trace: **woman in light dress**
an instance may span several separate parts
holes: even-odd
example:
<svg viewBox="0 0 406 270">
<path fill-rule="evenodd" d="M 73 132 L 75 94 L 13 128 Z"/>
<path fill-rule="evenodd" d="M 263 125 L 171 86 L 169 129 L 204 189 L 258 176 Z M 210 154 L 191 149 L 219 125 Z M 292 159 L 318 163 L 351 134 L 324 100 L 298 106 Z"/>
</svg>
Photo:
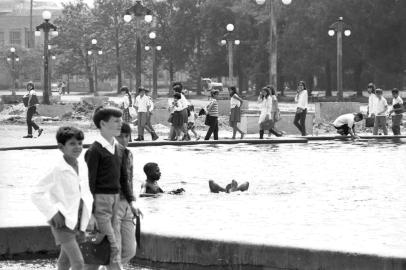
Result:
<svg viewBox="0 0 406 270">
<path fill-rule="evenodd" d="M 263 87 L 260 94 L 258 97 L 258 102 L 260 106 L 260 114 L 258 122 L 260 129 L 259 133 L 260 135 L 260 139 L 263 139 L 265 129 L 269 129 L 273 126 L 271 125 L 272 119 L 272 98 L 270 94 L 270 90 L 266 87 Z"/>
<path fill-rule="evenodd" d="M 243 101 L 237 94 L 236 92 L 236 88 L 233 86 L 229 88 L 230 98 L 230 111 L 231 109 L 230 116 L 230 120 L 229 118 L 230 125 L 233 129 L 233 134 L 232 139 L 236 139 L 236 135 L 237 131 L 241 134 L 241 139 L 243 139 L 245 134 L 238 128 L 238 124 L 241 120 L 241 108 Z"/>
</svg>

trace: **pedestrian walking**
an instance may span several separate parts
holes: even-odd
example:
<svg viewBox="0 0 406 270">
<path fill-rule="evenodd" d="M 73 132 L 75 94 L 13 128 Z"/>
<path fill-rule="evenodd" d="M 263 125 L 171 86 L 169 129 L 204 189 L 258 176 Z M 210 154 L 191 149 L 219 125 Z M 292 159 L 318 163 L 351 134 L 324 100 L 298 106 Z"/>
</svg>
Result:
<svg viewBox="0 0 406 270">
<path fill-rule="evenodd" d="M 121 106 L 123 114 L 122 118 L 123 122 L 127 123 L 131 123 L 132 119 L 130 112 L 130 108 L 132 107 L 132 98 L 129 90 L 127 86 L 122 86 L 124 87 L 121 87 L 120 91 L 122 95 L 122 99 Z M 132 141 L 131 134 L 129 139 L 130 143 Z"/>
<path fill-rule="evenodd" d="M 206 134 L 205 139 L 205 140 L 209 140 L 212 134 L 213 134 L 214 138 L 214 140 L 218 140 L 218 118 L 219 114 L 218 109 L 218 104 L 217 99 L 219 92 L 219 91 L 214 89 L 212 90 L 211 91 L 211 97 L 209 103 L 206 107 L 207 114 L 206 117 L 205 121 L 205 125 L 209 126 L 209 128 Z"/>
<path fill-rule="evenodd" d="M 272 101 L 269 88 L 265 87 L 261 90 L 260 96 L 259 94 L 257 101 L 259 103 L 260 107 L 260 115 L 258 121 L 259 127 L 259 131 L 260 139 L 263 139 L 264 134 L 264 130 L 270 129 L 272 126 Z"/>
<path fill-rule="evenodd" d="M 273 134 L 278 137 L 281 137 L 283 133 L 276 129 L 275 124 L 276 126 L 276 122 L 280 120 L 280 113 L 279 106 L 275 89 L 273 86 L 269 86 L 268 88 L 269 88 L 271 96 L 272 104 L 271 114 L 272 116 L 272 126 L 269 130 L 269 135 L 270 137 L 272 133 Z"/>
<path fill-rule="evenodd" d="M 235 87 L 233 86 L 229 88 L 230 100 L 230 116 L 229 121 L 230 125 L 233 129 L 233 134 L 232 139 L 236 139 L 236 133 L 239 132 L 240 134 L 240 138 L 243 139 L 245 134 L 245 133 L 241 131 L 242 130 L 238 128 L 238 124 L 241 120 L 241 108 L 243 101 L 238 95 Z"/>
<path fill-rule="evenodd" d="M 156 133 L 152 125 L 151 121 L 151 117 L 153 113 L 154 108 L 154 104 L 151 96 L 149 96 L 150 91 L 146 90 L 145 95 L 149 98 L 149 102 L 148 107 L 147 116 L 145 128 L 151 135 L 151 137 L 153 141 L 157 140 L 159 137 Z"/>
<path fill-rule="evenodd" d="M 298 128 L 301 133 L 302 137 L 307 135 L 306 130 L 305 123 L 307 111 L 308 103 L 308 94 L 305 83 L 304 81 L 299 81 L 298 86 L 297 93 L 295 97 L 295 101 L 297 104 L 296 112 L 294 120 L 294 125 Z"/>
<path fill-rule="evenodd" d="M 138 136 L 136 140 L 134 141 L 143 141 L 144 139 L 144 131 L 147 121 L 147 113 L 149 110 L 150 103 L 149 98 L 145 95 L 146 89 L 145 89 L 141 87 L 138 90 L 138 94 L 135 100 L 135 102 L 134 106 L 137 112 L 138 130 Z"/>
<path fill-rule="evenodd" d="M 33 116 L 36 112 L 36 105 L 39 104 L 34 85 L 32 82 L 29 82 L 26 87 L 27 91 L 23 98 L 23 102 L 25 107 L 27 107 L 26 120 L 28 131 L 28 135 L 22 137 L 25 138 L 33 138 L 32 129 L 33 127 L 35 131 L 39 131 L 37 137 L 41 136 L 42 132 L 43 134 L 43 129 L 38 126 L 32 119 Z"/>
</svg>

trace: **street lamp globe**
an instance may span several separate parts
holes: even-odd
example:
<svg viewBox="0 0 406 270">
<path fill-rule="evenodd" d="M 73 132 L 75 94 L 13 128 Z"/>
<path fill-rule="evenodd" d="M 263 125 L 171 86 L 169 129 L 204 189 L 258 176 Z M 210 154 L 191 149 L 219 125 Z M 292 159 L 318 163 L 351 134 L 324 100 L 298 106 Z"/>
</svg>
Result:
<svg viewBox="0 0 406 270">
<path fill-rule="evenodd" d="M 232 24 L 227 24 L 226 29 L 228 30 L 226 31 L 232 32 L 234 29 L 234 25 Z"/>
<path fill-rule="evenodd" d="M 59 35 L 58 31 L 51 31 L 51 33 L 53 37 L 57 37 Z"/>
<path fill-rule="evenodd" d="M 92 55 L 92 51 L 88 51 L 88 53 L 87 51 L 88 55 Z"/>
<path fill-rule="evenodd" d="M 221 39 L 221 45 L 226 45 L 227 41 L 223 39 L 222 41 Z"/>
<path fill-rule="evenodd" d="M 15 48 L 13 47 L 11 47 L 10 50 L 10 52 L 14 53 L 15 52 Z"/>
<path fill-rule="evenodd" d="M 16 60 L 18 63 L 20 59 L 19 58 L 18 56 L 15 60 Z"/>
<path fill-rule="evenodd" d="M 335 30 L 331 29 L 329 30 L 328 31 L 328 35 L 330 36 L 334 36 L 335 34 Z"/>
<path fill-rule="evenodd" d="M 53 49 L 52 48 L 51 44 L 50 46 L 49 44 L 47 48 L 49 49 L 47 50 L 49 50 Z"/>
<path fill-rule="evenodd" d="M 344 35 L 348 37 L 349 36 L 351 35 L 351 30 L 347 29 L 344 31 Z"/>
<path fill-rule="evenodd" d="M 266 0 L 256 0 L 256 3 L 260 5 L 263 5 L 264 4 Z"/>
<path fill-rule="evenodd" d="M 156 48 L 159 52 L 160 50 L 161 52 L 162 46 L 158 45 L 157 47 L 156 45 Z"/>
<path fill-rule="evenodd" d="M 236 45 L 240 45 L 240 40 L 235 40 L 234 43 Z"/>
<path fill-rule="evenodd" d="M 150 50 L 150 46 L 146 45 L 148 46 L 145 46 L 145 50 L 148 51 Z"/>
<path fill-rule="evenodd" d="M 99 50 L 98 53 L 100 55 L 102 55 L 103 52 L 101 51 L 103 50 Z"/>
<path fill-rule="evenodd" d="M 282 3 L 285 5 L 287 5 L 291 4 L 292 0 L 282 0 Z"/>
<path fill-rule="evenodd" d="M 97 44 L 97 40 L 96 39 L 92 39 L 91 42 L 94 46 L 95 45 Z"/>
<path fill-rule="evenodd" d="M 124 15 L 124 21 L 128 23 L 129 22 L 132 20 L 132 16 L 128 14 Z"/>
<path fill-rule="evenodd" d="M 41 36 L 41 32 L 38 30 L 35 31 L 35 36 L 37 37 Z"/>
<path fill-rule="evenodd" d="M 144 16 L 145 21 L 148 23 L 152 22 L 153 17 L 151 16 L 153 15 L 148 14 Z"/>
<path fill-rule="evenodd" d="M 51 12 L 46 10 L 47 11 L 43 11 L 42 16 L 44 20 L 50 20 L 51 18 Z"/>
<path fill-rule="evenodd" d="M 150 32 L 149 35 L 150 40 L 151 39 L 155 39 L 156 37 L 156 33 L 154 32 Z"/>
<path fill-rule="evenodd" d="M 8 62 L 11 61 L 11 58 L 7 57 L 7 60 Z"/>
<path fill-rule="evenodd" d="M 53 55 L 51 56 L 52 60 L 55 60 L 57 58 L 55 57 L 57 56 Z"/>
</svg>

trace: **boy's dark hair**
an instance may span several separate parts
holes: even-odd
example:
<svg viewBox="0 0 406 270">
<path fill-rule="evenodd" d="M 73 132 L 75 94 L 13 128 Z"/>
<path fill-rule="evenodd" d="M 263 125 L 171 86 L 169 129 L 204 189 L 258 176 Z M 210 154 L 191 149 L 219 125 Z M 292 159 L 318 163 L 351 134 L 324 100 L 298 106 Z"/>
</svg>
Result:
<svg viewBox="0 0 406 270">
<path fill-rule="evenodd" d="M 383 94 L 383 90 L 381 88 L 377 88 L 375 91 L 375 94 L 381 94 L 382 95 Z"/>
<path fill-rule="evenodd" d="M 121 134 L 131 134 L 132 132 L 131 128 L 129 124 L 125 122 L 123 122 L 121 128 Z"/>
<path fill-rule="evenodd" d="M 173 88 L 174 92 L 179 93 L 181 93 L 183 88 L 179 85 L 175 85 Z"/>
<path fill-rule="evenodd" d="M 173 97 L 179 99 L 181 99 L 181 94 L 179 93 L 174 93 Z"/>
<path fill-rule="evenodd" d="M 71 139 L 74 138 L 80 141 L 83 141 L 84 137 L 84 133 L 79 129 L 71 126 L 62 126 L 64 127 L 60 127 L 57 131 L 56 136 L 57 143 L 61 143 L 61 144 L 65 145 L 66 142 Z"/>
<path fill-rule="evenodd" d="M 399 94 L 399 90 L 396 88 L 395 87 L 392 91 L 392 94 Z"/>
<path fill-rule="evenodd" d="M 188 110 L 190 111 L 194 111 L 194 105 L 188 105 Z"/>
<path fill-rule="evenodd" d="M 229 86 L 230 96 L 231 98 L 235 93 L 236 95 L 237 91 L 235 86 L 231 86 L 230 88 Z"/>
<path fill-rule="evenodd" d="M 146 163 L 143 168 L 144 172 L 147 176 L 150 175 L 150 174 L 153 169 L 154 168 L 158 166 L 158 164 L 153 162 L 148 162 L 150 163 Z"/>
<path fill-rule="evenodd" d="M 120 109 L 113 107 L 108 107 L 100 106 L 96 108 L 93 115 L 93 121 L 97 128 L 101 129 L 100 122 L 101 121 L 109 121 L 110 117 L 121 117 L 122 115 L 122 113 Z"/>
<path fill-rule="evenodd" d="M 363 114 L 362 113 L 358 113 L 354 116 L 357 117 L 361 120 L 363 120 Z"/>
<path fill-rule="evenodd" d="M 172 88 L 179 87 L 181 91 L 183 88 L 183 86 L 181 82 L 177 81 L 178 82 L 173 82 L 172 84 Z"/>
</svg>

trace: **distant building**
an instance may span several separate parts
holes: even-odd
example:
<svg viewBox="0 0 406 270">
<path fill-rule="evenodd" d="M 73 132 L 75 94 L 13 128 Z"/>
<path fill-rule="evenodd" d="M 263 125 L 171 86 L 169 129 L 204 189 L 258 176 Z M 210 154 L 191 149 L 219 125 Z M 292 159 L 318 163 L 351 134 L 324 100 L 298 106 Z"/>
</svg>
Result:
<svg viewBox="0 0 406 270">
<path fill-rule="evenodd" d="M 34 38 L 35 27 L 43 22 L 42 13 L 45 10 L 49 10 L 52 14 L 52 20 L 61 14 L 63 7 L 58 1 L 50 0 L 33 0 L 32 31 L 30 34 L 30 4 L 31 0 L 0 0 L 0 47 L 8 47 L 15 46 L 28 47 L 31 40 L 33 44 L 29 47 L 37 46 L 43 42 L 43 37 L 38 38 Z"/>
</svg>

